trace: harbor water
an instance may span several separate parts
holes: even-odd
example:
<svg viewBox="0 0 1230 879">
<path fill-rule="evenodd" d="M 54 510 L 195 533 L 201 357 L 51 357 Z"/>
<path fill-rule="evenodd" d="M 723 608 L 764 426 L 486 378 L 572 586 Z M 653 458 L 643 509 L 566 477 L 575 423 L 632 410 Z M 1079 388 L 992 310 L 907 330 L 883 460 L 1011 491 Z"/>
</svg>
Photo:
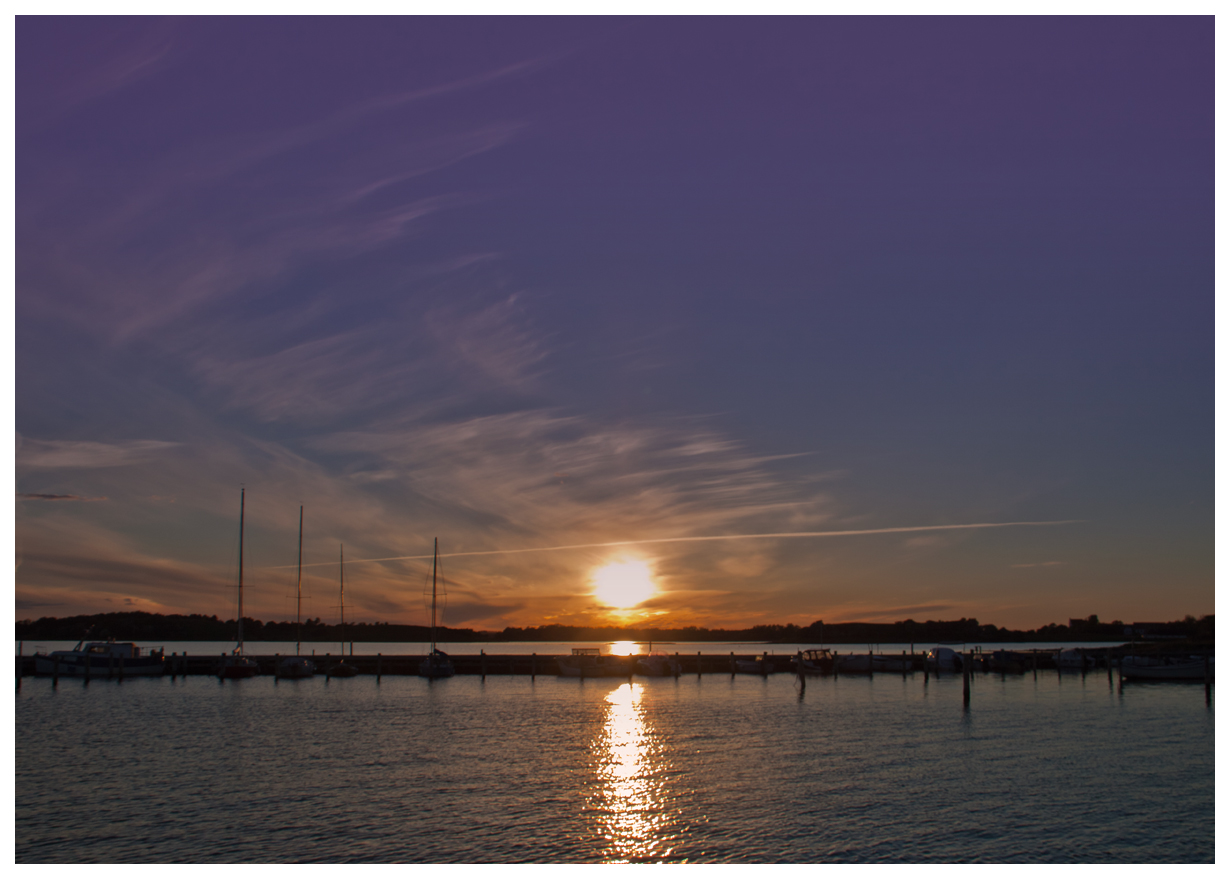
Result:
<svg viewBox="0 0 1230 879">
<path fill-rule="evenodd" d="M 1109 682 L 1105 672 L 1071 675 L 1048 670 L 1020 675 L 974 674 L 969 708 L 963 707 L 962 676 L 884 675 L 865 677 L 730 676 L 580 680 L 544 676 L 461 677 L 432 681 L 411 677 L 223 681 L 207 676 L 104 680 L 26 678 L 16 695 L 15 850 L 17 863 L 44 862 L 1117 862 L 1212 862 L 1214 858 L 1214 710 L 1200 684 Z"/>
</svg>

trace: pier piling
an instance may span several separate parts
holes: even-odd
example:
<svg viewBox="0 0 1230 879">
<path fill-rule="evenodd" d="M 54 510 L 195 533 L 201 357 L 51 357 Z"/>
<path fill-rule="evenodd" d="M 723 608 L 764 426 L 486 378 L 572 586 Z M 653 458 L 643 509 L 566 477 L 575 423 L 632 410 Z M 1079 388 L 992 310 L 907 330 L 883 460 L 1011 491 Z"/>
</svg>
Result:
<svg viewBox="0 0 1230 879">
<path fill-rule="evenodd" d="M 377 683 L 381 682 L 380 681 L 382 668 L 382 654 L 378 653 L 377 656 L 376 671 Z"/>
<path fill-rule="evenodd" d="M 697 667 L 696 665 L 698 681 L 700 679 L 702 670 L 701 652 L 699 650 L 697 653 Z"/>
<path fill-rule="evenodd" d="M 971 693 L 970 688 L 970 671 L 971 655 L 967 653 L 962 655 L 963 683 L 963 703 L 966 708 L 969 706 Z"/>
</svg>

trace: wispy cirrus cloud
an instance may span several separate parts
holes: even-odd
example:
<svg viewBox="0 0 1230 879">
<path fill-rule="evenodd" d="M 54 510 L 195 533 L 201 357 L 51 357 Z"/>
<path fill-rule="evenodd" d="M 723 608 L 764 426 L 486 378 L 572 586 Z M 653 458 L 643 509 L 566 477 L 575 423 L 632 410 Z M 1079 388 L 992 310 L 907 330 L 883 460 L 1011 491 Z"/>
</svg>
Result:
<svg viewBox="0 0 1230 879">
<path fill-rule="evenodd" d="M 16 497 L 23 500 L 44 501 L 79 501 L 83 502 L 100 501 L 106 501 L 107 497 L 86 497 L 68 494 L 17 493 Z"/>
<path fill-rule="evenodd" d="M 136 440 L 114 443 L 88 441 L 42 440 L 18 436 L 17 469 L 30 468 L 102 468 L 128 466 L 145 462 L 182 444 L 157 440 Z"/>
</svg>

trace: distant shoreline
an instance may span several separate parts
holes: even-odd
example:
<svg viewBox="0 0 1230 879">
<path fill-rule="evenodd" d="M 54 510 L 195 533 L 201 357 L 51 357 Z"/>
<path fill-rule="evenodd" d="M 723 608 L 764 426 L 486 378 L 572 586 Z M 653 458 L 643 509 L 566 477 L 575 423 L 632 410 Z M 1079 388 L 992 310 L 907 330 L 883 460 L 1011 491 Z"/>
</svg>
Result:
<svg viewBox="0 0 1230 879">
<path fill-rule="evenodd" d="M 1122 643 L 1133 640 L 1215 640 L 1214 615 L 1162 623 L 1100 623 L 1096 617 L 1024 631 L 980 624 L 977 620 L 824 623 L 820 620 L 808 626 L 786 625 L 759 625 L 743 629 L 675 628 L 552 625 L 522 628 L 510 627 L 498 632 L 446 627 L 436 629 L 436 641 L 454 643 L 479 642 L 495 643 L 585 641 L 729 642 L 847 644 L 932 642 L 937 643 L 1065 642 L 1074 640 Z M 15 640 L 76 640 L 81 638 L 153 641 L 229 641 L 235 637 L 236 621 L 198 615 L 162 615 L 140 611 L 18 621 Z M 293 622 L 265 622 L 244 617 L 245 640 L 269 642 L 347 642 L 420 643 L 431 639 L 430 627 L 383 623 L 352 623 L 344 627 L 325 624 L 315 617 L 300 626 Z"/>
</svg>

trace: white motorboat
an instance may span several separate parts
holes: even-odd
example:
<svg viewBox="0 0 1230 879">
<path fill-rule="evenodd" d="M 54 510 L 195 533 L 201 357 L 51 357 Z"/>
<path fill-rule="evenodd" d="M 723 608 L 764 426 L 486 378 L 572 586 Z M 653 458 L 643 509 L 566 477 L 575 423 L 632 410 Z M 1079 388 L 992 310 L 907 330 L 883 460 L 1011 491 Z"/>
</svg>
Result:
<svg viewBox="0 0 1230 879">
<path fill-rule="evenodd" d="M 108 676 L 114 674 L 122 676 L 158 676 L 164 674 L 164 650 L 160 648 L 141 648 L 131 642 L 98 641 L 90 642 L 81 641 L 71 650 L 53 651 L 49 654 L 35 653 L 35 674 L 40 675 L 93 676 Z"/>
<path fill-rule="evenodd" d="M 794 659 L 796 672 L 808 675 L 825 675 L 833 673 L 835 665 L 835 657 L 831 650 L 822 648 L 803 651 Z"/>
<path fill-rule="evenodd" d="M 939 671 L 960 671 L 963 665 L 961 654 L 947 647 L 938 646 L 928 651 L 924 660 L 926 668 Z"/>
<path fill-rule="evenodd" d="M 601 654 L 601 648 L 592 647 L 588 648 L 572 648 L 571 655 L 558 657 L 557 662 L 560 676 L 583 677 L 627 676 L 629 672 L 627 667 L 617 661 L 616 657 Z"/>
</svg>

